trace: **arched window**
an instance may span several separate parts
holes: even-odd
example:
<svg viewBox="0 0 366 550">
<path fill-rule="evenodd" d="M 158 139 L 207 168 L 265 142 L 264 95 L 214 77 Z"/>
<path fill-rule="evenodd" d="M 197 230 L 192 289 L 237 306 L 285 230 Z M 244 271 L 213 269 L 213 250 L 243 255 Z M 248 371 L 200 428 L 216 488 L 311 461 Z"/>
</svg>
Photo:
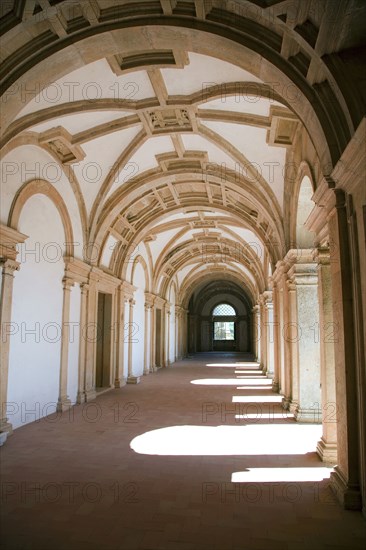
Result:
<svg viewBox="0 0 366 550">
<path fill-rule="evenodd" d="M 234 308 L 230 305 L 225 303 L 223 303 L 216 306 L 213 311 L 213 316 L 235 316 L 236 312 Z"/>
<path fill-rule="evenodd" d="M 223 341 L 228 340 L 235 341 L 235 322 L 232 320 L 227 320 L 221 321 L 215 320 L 213 323 L 213 335 L 214 341 Z M 216 306 L 213 310 L 212 315 L 215 317 L 229 317 L 236 316 L 236 312 L 234 308 L 230 305 L 226 303 L 223 303 Z"/>
</svg>

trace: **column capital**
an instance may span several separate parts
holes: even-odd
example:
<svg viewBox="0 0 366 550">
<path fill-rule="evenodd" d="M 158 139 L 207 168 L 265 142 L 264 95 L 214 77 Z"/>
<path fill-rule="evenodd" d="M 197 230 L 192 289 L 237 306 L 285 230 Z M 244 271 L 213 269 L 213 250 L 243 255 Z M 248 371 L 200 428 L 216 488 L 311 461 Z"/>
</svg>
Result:
<svg viewBox="0 0 366 550">
<path fill-rule="evenodd" d="M 299 264 L 297 263 L 292 266 L 288 272 L 289 281 L 297 286 L 302 285 L 316 285 L 318 282 L 317 263 L 314 262 L 310 263 L 303 263 Z"/>
<path fill-rule="evenodd" d="M 70 278 L 65 276 L 62 280 L 62 282 L 64 290 L 66 290 L 70 291 L 72 286 L 74 286 L 75 282 L 74 280 Z"/>
<path fill-rule="evenodd" d="M 16 245 L 24 242 L 28 237 L 28 236 L 6 225 L 0 224 L 0 258 L 12 260 L 16 259 L 18 252 Z"/>
<path fill-rule="evenodd" d="M 328 247 L 320 247 L 313 250 L 313 258 L 315 262 L 319 265 L 330 265 L 331 261 L 330 257 L 331 253 L 330 248 Z"/>
<path fill-rule="evenodd" d="M 89 290 L 89 288 L 90 288 L 88 283 L 81 283 L 80 285 L 80 289 L 82 294 L 86 294 Z"/>
<path fill-rule="evenodd" d="M 145 305 L 149 305 L 147 306 L 152 307 L 154 303 L 155 295 L 151 294 L 153 293 L 145 292 Z"/>
<path fill-rule="evenodd" d="M 126 281 L 122 281 L 122 282 L 119 288 L 124 294 L 126 299 L 128 300 L 133 298 L 134 292 L 138 289 L 130 283 Z"/>
<path fill-rule="evenodd" d="M 12 259 L 10 259 L 0 258 L 0 265 L 3 271 L 3 274 L 13 276 L 14 272 L 14 271 L 18 271 L 20 268 L 20 263 Z"/>
</svg>

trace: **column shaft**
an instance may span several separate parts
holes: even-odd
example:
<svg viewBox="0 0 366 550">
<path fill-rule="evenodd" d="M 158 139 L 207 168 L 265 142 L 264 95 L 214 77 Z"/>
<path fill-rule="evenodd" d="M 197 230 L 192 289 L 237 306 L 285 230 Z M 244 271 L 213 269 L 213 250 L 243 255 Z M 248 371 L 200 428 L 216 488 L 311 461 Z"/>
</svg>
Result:
<svg viewBox="0 0 366 550">
<path fill-rule="evenodd" d="M 19 270 L 20 264 L 13 260 L 6 260 L 2 262 L 2 281 L 1 290 L 0 313 L 1 333 L 0 360 L 1 358 L 0 381 L 0 432 L 8 432 L 9 436 L 13 432 L 11 423 L 9 423 L 6 415 L 7 405 L 8 378 L 9 366 L 10 338 L 10 328 L 12 308 L 14 275 L 14 271 Z"/>
<path fill-rule="evenodd" d="M 65 411 L 71 407 L 71 402 L 67 395 L 68 364 L 68 358 L 70 335 L 70 327 L 69 323 L 70 317 L 70 306 L 71 288 L 74 284 L 71 280 L 64 279 L 63 284 L 63 297 L 62 320 L 61 342 L 60 363 L 59 395 L 58 399 L 57 408 L 58 411 Z"/>
</svg>

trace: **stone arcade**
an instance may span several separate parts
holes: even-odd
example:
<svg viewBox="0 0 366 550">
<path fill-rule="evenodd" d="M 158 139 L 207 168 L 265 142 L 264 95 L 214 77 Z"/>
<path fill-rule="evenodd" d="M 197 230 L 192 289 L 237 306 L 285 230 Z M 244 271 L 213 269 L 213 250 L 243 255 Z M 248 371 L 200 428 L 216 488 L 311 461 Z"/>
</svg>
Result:
<svg viewBox="0 0 366 550">
<path fill-rule="evenodd" d="M 342 507 L 366 518 L 366 179 L 365 59 L 366 7 L 364 0 L 148 0 L 10 0 L 1 4 L 2 18 L 2 166 L 0 252 L 2 271 L 1 298 L 1 431 L 9 435 L 3 450 L 5 457 L 20 434 L 31 428 L 30 422 L 54 414 L 67 414 L 71 407 L 100 402 L 110 395 L 144 391 L 144 385 L 174 370 L 167 367 L 193 354 L 220 352 L 252 355 L 274 390 L 282 396 L 282 406 L 301 425 L 322 424 L 322 433 L 315 450 L 323 463 L 334 466 L 329 482 Z"/>
</svg>

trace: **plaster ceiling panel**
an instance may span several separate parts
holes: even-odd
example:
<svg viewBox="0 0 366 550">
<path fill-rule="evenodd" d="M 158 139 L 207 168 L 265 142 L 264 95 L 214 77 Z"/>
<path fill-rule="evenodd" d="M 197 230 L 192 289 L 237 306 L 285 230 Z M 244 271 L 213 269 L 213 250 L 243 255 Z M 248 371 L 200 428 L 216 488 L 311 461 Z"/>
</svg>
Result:
<svg viewBox="0 0 366 550">
<path fill-rule="evenodd" d="M 73 168 L 81 186 L 83 193 L 87 209 L 89 211 L 96 196 L 103 182 L 121 153 L 139 131 L 139 127 L 133 127 L 99 138 L 84 144 L 82 147 L 86 154 L 85 159 L 81 162 L 73 164 Z M 122 171 L 115 178 L 117 182 L 121 179 Z"/>
<path fill-rule="evenodd" d="M 257 286 L 256 283 L 255 279 L 251 272 L 246 267 L 241 264 L 237 262 L 232 262 L 232 263 L 235 267 L 246 275 L 246 279 L 247 278 L 252 282 L 255 287 Z"/>
<path fill-rule="evenodd" d="M 246 242 L 251 251 L 257 255 L 263 264 L 264 256 L 264 248 L 262 243 L 258 237 L 254 233 L 248 229 L 243 228 L 234 226 L 226 225 L 230 230 L 234 232 L 242 239 Z"/>
<path fill-rule="evenodd" d="M 180 285 L 181 285 L 184 279 L 190 272 L 194 267 L 194 265 L 190 265 L 184 267 L 177 272 L 177 276 L 179 284 Z"/>
<path fill-rule="evenodd" d="M 162 251 L 166 245 L 177 233 L 177 229 L 172 229 L 158 234 L 155 241 L 150 241 L 149 244 L 154 264 L 157 258 Z"/>
<path fill-rule="evenodd" d="M 46 87 L 19 112 L 16 118 L 47 108 L 60 104 L 81 100 L 94 100 L 102 98 L 109 98 L 117 100 L 127 99 L 135 101 L 141 99 L 155 97 L 155 94 L 146 71 L 138 71 L 117 76 L 112 71 L 108 63 L 105 59 L 100 59 L 70 73 Z"/>
<path fill-rule="evenodd" d="M 183 69 L 162 69 L 161 71 L 169 94 L 173 95 L 190 94 L 214 85 L 232 82 L 240 82 L 247 81 L 261 83 L 262 81 L 250 73 L 232 64 L 220 60 L 216 58 L 195 53 L 189 52 L 190 63 Z"/>
<path fill-rule="evenodd" d="M 156 155 L 167 152 L 171 152 L 175 151 L 173 144 L 169 136 L 160 136 L 148 139 L 130 159 L 130 163 L 135 163 L 137 167 L 137 172 L 129 176 L 125 181 L 126 181 L 131 177 L 142 174 L 146 170 L 158 167 L 158 163 L 156 159 Z"/>
<path fill-rule="evenodd" d="M 184 146 L 186 150 L 197 150 L 204 151 L 208 153 L 208 158 L 210 162 L 220 164 L 225 164 L 226 167 L 230 169 L 235 169 L 235 164 L 234 160 L 217 146 L 212 143 L 203 137 L 196 134 L 182 134 L 181 136 Z"/>
<path fill-rule="evenodd" d="M 283 202 L 283 196 L 284 174 L 286 155 L 286 149 L 281 147 L 272 147 L 266 144 L 266 129 L 250 127 L 244 125 L 228 123 L 207 121 L 203 123 L 208 128 L 219 134 L 237 148 L 258 171 L 268 183 L 273 191 L 281 207 Z M 241 169 L 244 176 L 248 174 L 244 165 Z"/>
<path fill-rule="evenodd" d="M 265 116 L 269 116 L 270 108 L 272 106 L 283 106 L 282 104 L 276 101 L 255 96 L 243 95 L 239 95 L 235 96 L 229 96 L 227 97 L 223 96 L 222 98 L 213 100 L 206 103 L 200 104 L 199 109 L 214 109 L 228 111 L 234 111 L 238 112 Z M 255 94 L 255 86 L 253 89 Z"/>
<path fill-rule="evenodd" d="M 39 132 L 43 132 L 51 128 L 58 126 L 62 126 L 72 135 L 89 129 L 101 124 L 113 121 L 120 118 L 131 115 L 131 111 L 92 111 L 88 112 L 84 112 L 51 119 L 46 122 L 32 126 L 31 130 Z"/>
</svg>

